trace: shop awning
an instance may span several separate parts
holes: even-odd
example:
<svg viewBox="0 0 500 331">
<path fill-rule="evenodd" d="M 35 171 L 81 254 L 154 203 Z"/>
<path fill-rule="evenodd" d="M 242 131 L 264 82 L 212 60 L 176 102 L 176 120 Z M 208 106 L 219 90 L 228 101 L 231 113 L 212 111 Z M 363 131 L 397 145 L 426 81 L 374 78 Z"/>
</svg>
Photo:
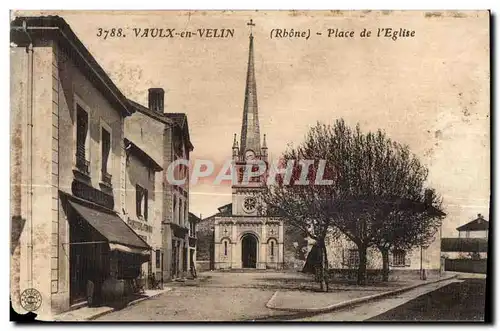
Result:
<svg viewBox="0 0 500 331">
<path fill-rule="evenodd" d="M 107 239 L 110 245 L 110 249 L 124 252 L 140 254 L 148 254 L 150 250 L 150 246 L 131 229 L 117 214 L 104 212 L 99 210 L 93 209 L 70 200 L 69 202 L 73 209 L 97 231 Z"/>
</svg>

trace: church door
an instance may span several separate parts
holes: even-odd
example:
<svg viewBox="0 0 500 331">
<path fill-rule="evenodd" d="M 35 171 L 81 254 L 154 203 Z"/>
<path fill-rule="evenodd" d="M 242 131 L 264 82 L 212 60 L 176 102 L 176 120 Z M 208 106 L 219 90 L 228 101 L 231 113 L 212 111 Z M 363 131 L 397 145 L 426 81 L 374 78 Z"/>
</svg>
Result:
<svg viewBox="0 0 500 331">
<path fill-rule="evenodd" d="M 257 238 L 253 235 L 247 234 L 242 237 L 242 264 L 243 268 L 256 268 L 257 252 Z"/>
</svg>

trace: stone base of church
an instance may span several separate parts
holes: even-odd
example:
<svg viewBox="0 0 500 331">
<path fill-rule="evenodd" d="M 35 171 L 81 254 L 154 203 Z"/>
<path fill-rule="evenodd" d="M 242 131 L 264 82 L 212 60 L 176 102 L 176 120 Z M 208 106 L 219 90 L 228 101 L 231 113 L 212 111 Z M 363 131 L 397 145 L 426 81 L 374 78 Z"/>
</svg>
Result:
<svg viewBox="0 0 500 331">
<path fill-rule="evenodd" d="M 280 270 L 284 269 L 283 267 L 283 263 L 267 263 L 265 262 L 257 263 L 255 268 L 244 268 L 241 263 L 237 264 L 233 264 L 226 262 L 215 262 L 215 270 L 230 270 L 228 269 L 235 270 Z"/>
<path fill-rule="evenodd" d="M 283 269 L 284 256 L 283 251 L 283 221 L 262 217 L 217 217 L 214 223 L 214 270 L 233 269 L 254 269 L 258 270 L 273 269 Z"/>
</svg>

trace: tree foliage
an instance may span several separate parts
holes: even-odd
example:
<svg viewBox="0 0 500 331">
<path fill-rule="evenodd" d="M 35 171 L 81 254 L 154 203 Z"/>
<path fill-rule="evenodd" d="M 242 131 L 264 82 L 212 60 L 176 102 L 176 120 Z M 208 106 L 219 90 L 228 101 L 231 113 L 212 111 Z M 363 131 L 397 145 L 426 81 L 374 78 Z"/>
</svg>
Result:
<svg viewBox="0 0 500 331">
<path fill-rule="evenodd" d="M 349 128 L 343 120 L 337 120 L 333 126 L 319 123 L 310 129 L 306 136 L 305 141 L 296 148 L 289 148 L 283 155 L 283 166 L 289 161 L 312 160 L 313 164 L 308 173 L 308 185 L 294 185 L 294 180 L 288 186 L 281 180 L 266 193 L 264 200 L 271 209 L 288 222 L 304 231 L 318 243 L 320 247 L 324 247 L 324 239 L 329 230 L 335 235 L 342 234 L 357 245 L 360 263 L 358 273 L 358 283 L 365 284 L 367 249 L 374 246 L 380 249 L 384 258 L 384 269 L 388 268 L 385 263 L 390 249 L 409 249 L 417 245 L 425 245 L 432 239 L 440 225 L 444 214 L 441 210 L 442 201 L 434 190 L 425 188 L 428 170 L 407 147 L 389 139 L 383 131 L 363 133 L 358 125 L 353 129 Z M 318 185 L 314 178 L 318 172 L 320 160 L 326 161 L 325 177 L 332 180 L 331 185 Z M 301 173 L 296 161 L 291 179 L 298 179 Z M 326 249 L 322 249 L 324 255 L 326 258 Z"/>
</svg>

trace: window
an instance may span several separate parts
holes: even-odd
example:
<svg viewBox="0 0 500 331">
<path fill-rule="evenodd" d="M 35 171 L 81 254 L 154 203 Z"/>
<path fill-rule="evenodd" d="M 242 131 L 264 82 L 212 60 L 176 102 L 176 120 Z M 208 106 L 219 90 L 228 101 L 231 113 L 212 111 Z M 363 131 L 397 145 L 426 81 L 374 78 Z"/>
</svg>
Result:
<svg viewBox="0 0 500 331">
<path fill-rule="evenodd" d="M 102 162 L 101 166 L 102 180 L 104 183 L 111 184 L 111 176 L 108 171 L 108 163 L 110 154 L 111 146 L 111 136 L 107 129 L 102 128 L 101 131 L 101 162 Z"/>
<path fill-rule="evenodd" d="M 144 190 L 144 218 L 147 222 L 148 218 L 148 190 Z"/>
<path fill-rule="evenodd" d="M 396 250 L 394 251 L 393 252 L 393 265 L 396 266 L 405 266 L 406 255 L 404 250 Z"/>
<path fill-rule="evenodd" d="M 273 256 L 274 256 L 274 241 L 271 241 L 270 244 L 271 244 L 270 251 L 270 255 Z"/>
<path fill-rule="evenodd" d="M 189 223 L 190 227 L 190 231 L 189 235 L 192 237 L 196 237 L 196 226 L 195 221 L 192 221 Z"/>
<path fill-rule="evenodd" d="M 224 256 L 227 256 L 228 254 L 228 245 L 227 241 L 224 241 Z"/>
<path fill-rule="evenodd" d="M 157 270 L 160 269 L 161 265 L 161 252 L 160 250 L 156 250 L 156 255 L 155 253 L 156 259 L 156 268 Z"/>
<path fill-rule="evenodd" d="M 136 213 L 138 217 L 143 217 L 145 221 L 146 220 L 148 219 L 148 190 L 145 189 L 138 185 L 136 185 Z"/>
<path fill-rule="evenodd" d="M 86 111 L 79 105 L 77 105 L 76 124 L 76 167 L 82 172 L 89 175 L 89 167 L 90 163 L 88 160 L 88 130 L 88 115 Z"/>
<path fill-rule="evenodd" d="M 358 267 L 359 263 L 359 257 L 358 250 L 356 249 L 349 249 L 348 254 L 348 265 L 351 269 L 352 268 Z"/>
</svg>

